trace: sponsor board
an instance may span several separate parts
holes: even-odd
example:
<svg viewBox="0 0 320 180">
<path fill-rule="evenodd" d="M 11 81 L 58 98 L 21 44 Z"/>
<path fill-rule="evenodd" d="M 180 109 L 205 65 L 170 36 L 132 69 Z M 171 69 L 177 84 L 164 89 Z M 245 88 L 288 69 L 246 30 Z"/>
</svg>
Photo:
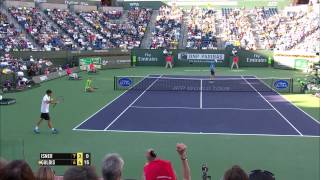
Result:
<svg viewBox="0 0 320 180">
<path fill-rule="evenodd" d="M 138 56 L 137 58 L 138 62 L 158 62 L 159 60 L 160 59 L 156 56 L 152 56 L 154 55 L 151 53 L 147 53 L 147 52 L 142 55 L 144 56 Z"/>
<path fill-rule="evenodd" d="M 190 63 L 202 63 L 207 62 L 207 63 L 211 62 L 222 63 L 224 62 L 225 56 L 224 54 L 202 53 L 193 53 L 185 52 L 181 52 L 177 54 L 179 55 L 177 56 L 179 61 L 188 61 Z"/>
<path fill-rule="evenodd" d="M 129 78 L 125 77 L 118 80 L 118 82 L 119 86 L 122 87 L 127 88 L 131 86 L 132 84 L 132 80 Z"/>
<path fill-rule="evenodd" d="M 285 89 L 289 87 L 289 82 L 285 80 L 276 80 L 273 84 L 273 85 L 276 89 L 281 90 Z"/>
<path fill-rule="evenodd" d="M 253 54 L 253 55 L 252 57 L 248 57 L 245 59 L 246 63 L 267 63 L 267 58 L 257 54 Z"/>
</svg>

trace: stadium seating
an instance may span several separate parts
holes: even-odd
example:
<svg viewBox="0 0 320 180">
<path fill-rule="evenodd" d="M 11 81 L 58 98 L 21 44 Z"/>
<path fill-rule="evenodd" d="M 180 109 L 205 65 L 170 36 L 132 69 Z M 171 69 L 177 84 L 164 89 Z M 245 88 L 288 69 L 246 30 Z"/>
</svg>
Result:
<svg viewBox="0 0 320 180">
<path fill-rule="evenodd" d="M 135 47 L 140 47 L 141 41 L 144 35 L 148 25 L 152 11 L 148 9 L 135 8 L 128 11 L 128 18 L 127 16 L 128 21 L 121 23 L 117 23 L 110 21 L 110 15 L 107 13 L 102 13 L 97 11 L 91 12 L 84 12 L 80 13 L 80 17 L 82 18 L 96 30 L 101 33 L 102 33 L 105 39 L 103 40 L 106 45 L 104 48 L 126 48 L 131 49 Z"/>
<path fill-rule="evenodd" d="M 19 23 L 26 31 L 28 33 L 35 39 L 36 43 L 40 46 L 41 50 L 45 50 L 49 51 L 54 50 L 71 49 L 72 45 L 71 40 L 67 37 L 60 35 L 59 30 L 57 29 L 48 22 L 42 15 L 38 9 L 34 8 L 29 8 L 21 7 L 15 8 L 17 7 L 12 7 L 8 9 L 10 13 Z"/>
<path fill-rule="evenodd" d="M 222 28 L 223 32 L 222 36 L 224 41 L 227 42 L 234 42 L 235 46 L 240 46 L 248 50 L 253 50 L 257 49 L 257 45 L 255 41 L 254 32 L 251 18 L 249 15 L 250 12 L 248 10 L 234 9 L 228 9 L 227 12 L 223 13 L 226 15 L 223 17 L 223 23 Z"/>
<path fill-rule="evenodd" d="M 52 9 L 54 10 L 47 9 L 45 12 L 57 25 L 71 37 L 76 44 L 74 44 L 74 49 L 82 50 L 103 49 L 106 47 L 106 40 L 101 34 L 97 32 L 89 26 L 84 23 L 80 18 L 79 16 L 66 10 Z"/>
<path fill-rule="evenodd" d="M 25 35 L 22 34 L 20 30 L 13 25 L 13 24 L 8 21 L 8 17 L 4 14 L 0 12 L 0 52 L 2 51 L 6 51 L 6 52 L 14 50 L 15 51 L 22 50 L 30 50 L 34 48 L 33 44 L 29 41 L 28 40 Z"/>
<path fill-rule="evenodd" d="M 172 8 L 166 6 L 162 6 L 159 10 L 159 14 L 155 23 L 155 30 L 151 33 L 153 34 L 152 41 L 150 48 L 153 49 L 163 48 L 172 49 L 177 49 L 178 45 L 178 41 L 181 36 L 182 19 L 183 13 L 181 9 L 176 7 L 172 7 Z"/>
<path fill-rule="evenodd" d="M 216 19 L 216 12 L 212 9 L 207 9 L 193 8 L 190 12 L 188 18 L 189 16 L 188 23 L 188 35 L 186 48 L 195 49 L 213 49 L 217 47 L 217 40 L 215 36 L 216 34 L 216 29 L 215 25 Z"/>
<path fill-rule="evenodd" d="M 21 87 L 22 82 L 25 87 L 30 81 L 33 76 L 43 75 L 45 74 L 46 75 L 52 72 L 55 72 L 59 70 L 59 69 L 62 70 L 62 67 L 55 66 L 50 60 L 46 59 L 34 59 L 31 55 L 30 59 L 15 58 L 13 57 L 9 54 L 5 54 L 5 55 L 0 57 L 0 76 L 6 79 L 0 79 L 0 81 L 4 83 L 0 85 L 2 89 L 6 88 L 6 90 L 13 90 L 17 88 L 17 87 Z"/>
<path fill-rule="evenodd" d="M 273 50 L 298 50 L 303 49 L 310 52 L 320 52 L 316 44 L 320 42 L 317 35 L 320 20 L 315 12 L 291 11 L 281 11 L 276 8 L 257 8 L 251 9 L 229 8 L 215 9 L 211 8 L 194 8 L 186 10 L 173 6 L 161 6 L 153 23 L 149 23 L 154 10 L 136 7 L 128 10 L 114 10 L 83 12 L 74 12 L 68 9 L 64 10 L 56 9 L 46 9 L 43 14 L 38 8 L 14 7 L 7 8 L 8 12 L 33 39 L 37 46 L 33 45 L 21 31 L 10 22 L 5 14 L 0 14 L 0 51 L 35 50 L 57 51 L 62 50 L 99 50 L 113 48 L 119 48 L 130 49 L 142 46 L 143 42 L 147 42 L 146 48 L 154 49 L 162 48 L 169 49 L 177 49 L 179 45 L 183 48 L 192 49 L 213 49 L 222 48 L 223 44 L 227 45 L 232 44 L 248 50 L 264 49 Z M 148 28 L 149 24 L 153 24 L 152 28 Z M 48 22 L 47 18 L 53 20 Z M 149 32 L 150 36 L 146 36 Z"/>
<path fill-rule="evenodd" d="M 280 21 L 285 23 L 280 23 L 278 30 L 278 35 L 275 48 L 279 50 L 289 50 L 295 47 L 307 37 L 315 33 L 320 27 L 319 23 L 320 23 L 319 15 L 317 13 L 313 12 L 311 13 L 301 13 L 297 15 L 293 13 L 285 14 L 284 13 Z"/>
</svg>

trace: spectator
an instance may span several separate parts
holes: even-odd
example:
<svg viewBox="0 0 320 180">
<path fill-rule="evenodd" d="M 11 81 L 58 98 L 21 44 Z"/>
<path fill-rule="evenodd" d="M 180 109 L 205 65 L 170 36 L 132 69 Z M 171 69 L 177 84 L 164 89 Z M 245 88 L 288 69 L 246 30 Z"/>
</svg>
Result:
<svg viewBox="0 0 320 180">
<path fill-rule="evenodd" d="M 152 33 L 153 37 L 152 36 L 150 48 L 151 49 L 165 48 L 168 49 L 177 49 L 178 47 L 178 42 L 181 36 L 182 18 L 183 13 L 181 9 L 175 6 L 170 7 L 166 6 L 162 6 L 159 10 L 159 14 L 156 21 L 155 25 L 155 29 Z"/>
<path fill-rule="evenodd" d="M 124 162 L 122 158 L 119 154 L 111 153 L 113 154 L 107 154 L 104 159 L 102 165 L 102 175 L 104 180 L 121 180 L 123 166 L 124 164 Z"/>
<path fill-rule="evenodd" d="M 168 54 L 168 50 L 166 48 L 163 50 L 163 53 L 166 57 Z"/>
<path fill-rule="evenodd" d="M 0 175 L 2 170 L 2 169 L 9 163 L 4 159 L 0 157 Z"/>
<path fill-rule="evenodd" d="M 102 41 L 106 43 L 98 48 L 114 48 L 131 49 L 135 47 L 140 47 L 141 42 L 146 30 L 151 17 L 152 11 L 151 9 L 140 8 L 136 7 L 128 11 L 128 17 L 127 15 L 128 21 L 125 23 L 116 23 L 110 19 L 111 14 L 116 13 L 117 11 L 113 12 L 107 12 L 101 13 L 97 11 L 87 12 L 83 12 L 79 15 L 94 28 L 98 31 L 106 38 Z M 120 10 L 117 14 L 123 14 Z"/>
<path fill-rule="evenodd" d="M 15 160 L 13 161 L 12 161 L 3 168 L 0 175 L 0 179 L 3 180 L 35 180 L 35 177 L 30 167 L 25 161 L 21 160 Z"/>
<path fill-rule="evenodd" d="M 172 180 L 176 180 L 177 179 L 173 168 L 170 161 L 166 160 L 163 160 L 159 158 L 157 158 L 157 155 L 153 149 L 149 149 L 148 151 L 147 149 L 146 155 L 145 155 L 148 162 L 145 164 L 144 169 L 144 179 L 147 180 L 157 180 L 155 179 L 163 180 L 168 179 Z"/>
<path fill-rule="evenodd" d="M 188 35 L 186 48 L 195 49 L 213 49 L 217 47 L 217 40 L 215 36 L 216 32 L 215 22 L 216 20 L 216 13 L 214 9 L 210 9 L 192 8 L 188 14 L 190 14 L 186 17 L 188 18 L 188 32 L 187 37 Z"/>
<path fill-rule="evenodd" d="M 65 171 L 63 180 L 97 180 L 99 179 L 94 168 L 91 166 L 73 166 L 75 167 L 70 167 L 69 169 Z"/>
<path fill-rule="evenodd" d="M 249 178 L 246 172 L 239 166 L 238 165 L 234 165 L 234 166 L 226 171 L 224 175 L 223 180 L 249 180 Z"/>
<path fill-rule="evenodd" d="M 52 50 L 71 50 L 71 45 L 69 44 L 70 38 L 61 35 L 58 29 L 49 22 L 51 21 L 46 21 L 46 20 L 37 8 L 15 7 L 10 7 L 8 10 L 13 17 L 18 21 L 22 28 L 24 28 L 28 34 L 29 34 L 34 38 L 36 42 L 41 48 L 41 50 L 51 51 Z"/>
<path fill-rule="evenodd" d="M 6 79 L 2 79 L 5 81 L 0 83 L 4 85 L 3 86 L 5 91 L 10 90 L 11 90 L 18 87 L 21 89 L 23 89 L 30 86 L 31 79 L 33 76 L 40 75 L 52 72 L 56 72 L 58 69 L 58 67 L 54 66 L 52 62 L 50 60 L 36 59 L 31 56 L 30 55 L 30 59 L 24 60 L 12 57 L 10 54 L 6 54 L 0 58 L 0 74 L 7 74 Z"/>
<path fill-rule="evenodd" d="M 30 50 L 35 49 L 33 45 L 26 37 L 21 31 L 20 29 L 14 26 L 14 24 L 9 23 L 8 17 L 4 14 L 0 12 L 0 53 L 4 51 L 7 52 L 11 51 L 26 50 Z"/>
<path fill-rule="evenodd" d="M 167 179 L 173 180 L 177 180 L 176 175 L 170 161 L 157 158 L 157 155 L 153 149 L 149 149 L 146 153 L 147 162 L 144 167 L 144 179 L 147 180 L 169 180 Z M 176 149 L 181 160 L 182 164 L 183 179 L 186 180 L 191 180 L 190 169 L 188 163 L 186 151 L 186 145 L 182 144 L 183 143 L 179 143 L 176 145 Z"/>
<path fill-rule="evenodd" d="M 274 174 L 268 171 L 264 170 L 257 169 L 255 170 L 251 170 L 253 171 L 249 172 L 249 180 L 275 180 L 275 178 Z"/>
<path fill-rule="evenodd" d="M 232 51 L 232 55 L 235 56 L 236 56 L 237 52 L 236 48 L 233 48 Z"/>
<path fill-rule="evenodd" d="M 55 178 L 55 173 L 53 169 L 51 167 L 47 166 L 41 166 L 38 170 L 35 175 L 36 176 L 36 180 L 54 180 Z"/>
<path fill-rule="evenodd" d="M 187 153 L 186 151 L 187 147 L 186 145 L 182 143 L 178 143 L 176 146 L 176 149 L 180 157 L 180 158 L 182 165 L 183 180 L 191 180 L 191 176 L 190 169 L 187 157 Z"/>
<path fill-rule="evenodd" d="M 65 31 L 76 44 L 73 45 L 73 49 L 82 50 L 102 49 L 105 45 L 106 43 L 103 37 L 100 33 L 95 32 L 90 26 L 86 26 L 76 14 L 72 13 L 67 10 L 53 9 L 54 10 L 48 9 L 44 12 L 49 16 L 49 18 L 57 24 L 61 29 Z"/>
</svg>

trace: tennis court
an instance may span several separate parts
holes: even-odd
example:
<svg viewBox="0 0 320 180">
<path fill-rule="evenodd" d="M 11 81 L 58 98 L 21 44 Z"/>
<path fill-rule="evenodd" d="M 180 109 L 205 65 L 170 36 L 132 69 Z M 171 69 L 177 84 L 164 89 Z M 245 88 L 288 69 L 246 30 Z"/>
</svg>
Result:
<svg viewBox="0 0 320 180">
<path fill-rule="evenodd" d="M 271 86 L 274 82 L 273 80 L 271 84 L 254 76 L 220 76 L 211 81 L 208 77 L 200 76 L 188 76 L 150 75 L 139 80 L 133 80 L 128 77 L 122 77 L 114 83 L 117 83 L 121 81 L 125 84 L 119 83 L 124 87 L 129 89 L 74 128 L 74 130 L 89 131 L 108 131 L 131 132 L 170 133 L 201 134 L 259 135 L 264 136 L 320 136 L 320 124 L 313 118 L 286 100 Z"/>
</svg>

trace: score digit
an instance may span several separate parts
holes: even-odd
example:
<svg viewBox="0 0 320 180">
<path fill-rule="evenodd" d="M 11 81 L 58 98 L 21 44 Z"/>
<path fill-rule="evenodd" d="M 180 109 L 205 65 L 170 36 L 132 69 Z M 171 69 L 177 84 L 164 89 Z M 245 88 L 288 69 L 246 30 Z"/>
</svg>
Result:
<svg viewBox="0 0 320 180">
<path fill-rule="evenodd" d="M 90 153 L 84 153 L 84 159 L 90 159 Z"/>
<path fill-rule="evenodd" d="M 86 166 L 90 166 L 90 160 L 84 160 L 84 165 Z"/>
<path fill-rule="evenodd" d="M 83 153 L 79 153 L 78 151 L 77 155 L 77 159 L 82 159 L 83 157 Z"/>
</svg>

